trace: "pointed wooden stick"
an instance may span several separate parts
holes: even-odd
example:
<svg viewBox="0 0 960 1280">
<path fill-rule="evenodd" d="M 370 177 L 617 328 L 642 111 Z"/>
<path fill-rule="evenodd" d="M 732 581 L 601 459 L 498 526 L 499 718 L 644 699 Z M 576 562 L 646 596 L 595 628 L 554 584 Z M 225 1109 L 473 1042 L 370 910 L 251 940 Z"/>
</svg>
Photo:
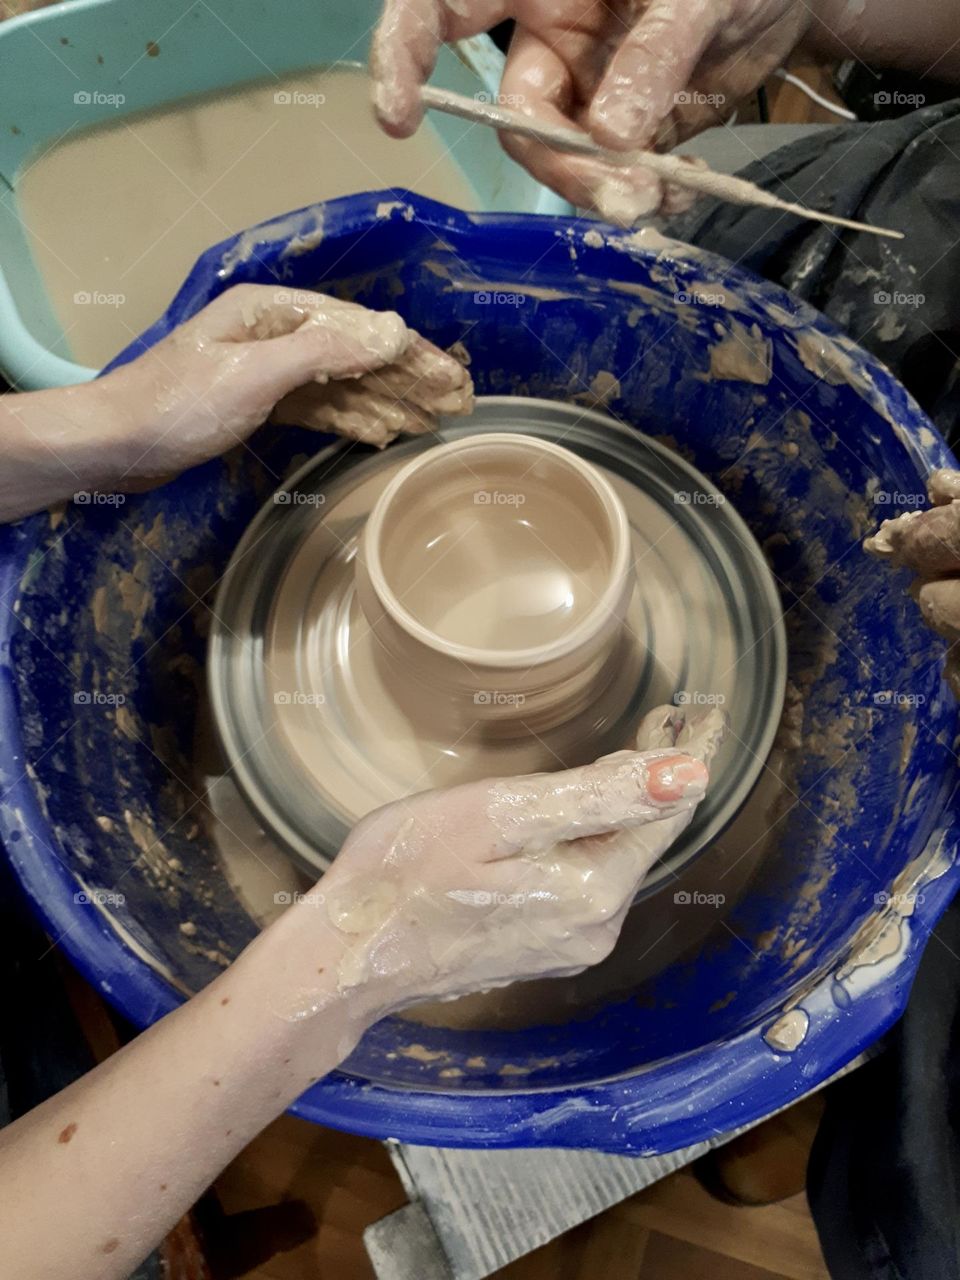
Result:
<svg viewBox="0 0 960 1280">
<path fill-rule="evenodd" d="M 800 217 L 894 239 L 904 239 L 904 233 L 855 221 L 785 201 L 744 179 L 687 163 L 681 157 L 647 151 L 619 152 L 602 148 L 585 132 L 538 121 L 511 108 L 494 103 L 470 98 L 428 85 L 421 88 L 421 98 L 426 107 L 494 128 L 511 132 L 540 142 L 554 149 L 593 157 L 618 167 L 643 166 L 676 185 L 734 203 L 771 208 Z"/>
</svg>

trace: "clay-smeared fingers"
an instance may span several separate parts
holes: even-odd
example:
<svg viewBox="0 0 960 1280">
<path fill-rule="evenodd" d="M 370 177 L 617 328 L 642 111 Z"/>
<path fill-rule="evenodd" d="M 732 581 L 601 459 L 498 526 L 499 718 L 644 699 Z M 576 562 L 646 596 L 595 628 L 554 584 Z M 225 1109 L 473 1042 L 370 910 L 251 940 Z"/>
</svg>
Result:
<svg viewBox="0 0 960 1280">
<path fill-rule="evenodd" d="M 443 7 L 441 0 L 385 0 L 382 15 L 374 34 L 370 57 L 370 69 L 374 84 L 374 106 L 380 125 L 392 136 L 401 138 L 413 135 L 420 123 L 424 111 L 418 91 L 431 75 L 444 36 Z"/>
<path fill-rule="evenodd" d="M 925 623 L 938 634 L 954 643 L 960 640 L 960 578 L 949 577 L 915 584 L 912 591 L 921 611 Z"/>
<path fill-rule="evenodd" d="M 290 426 L 301 426 L 313 430 L 334 432 L 340 435 L 382 448 L 400 434 L 420 434 L 432 428 L 434 418 L 424 410 L 390 396 L 378 395 L 365 378 L 343 382 L 331 382 L 325 385 L 313 383 L 299 387 L 281 399 L 269 416 L 272 422 Z"/>
<path fill-rule="evenodd" d="M 666 705 L 655 709 L 645 715 L 638 729 L 636 743 L 637 751 L 675 748 L 709 765 L 725 739 L 729 729 L 729 721 L 725 711 L 716 706 L 694 711 L 685 706 Z"/>
<path fill-rule="evenodd" d="M 919 576 L 910 589 L 926 625 L 952 645 L 945 662 L 944 677 L 954 696 L 960 700 L 960 470 L 942 468 L 930 474 L 927 484 L 928 497 L 934 505 L 927 510 L 907 512 L 894 519 L 884 521 L 878 531 L 862 543 L 867 552 L 898 567 L 905 567 Z"/>
<path fill-rule="evenodd" d="M 930 502 L 935 505 L 945 505 L 956 499 L 960 498 L 960 470 L 941 468 L 932 472 L 927 481 L 927 490 Z"/>
<path fill-rule="evenodd" d="M 413 333 L 410 342 L 401 359 L 372 373 L 368 379 L 371 389 L 387 398 L 391 397 L 429 413 L 460 414 L 469 412 L 473 403 L 472 381 L 466 368 L 452 355 L 441 350 L 418 334 Z"/>
<path fill-rule="evenodd" d="M 230 342 L 246 341 L 256 336 L 255 328 L 265 314 L 273 312 L 277 319 L 277 333 L 293 332 L 303 321 L 303 311 L 291 305 L 289 291 L 268 285 L 242 284 L 232 286 L 207 304 L 194 316 L 176 328 L 169 337 L 185 345 L 188 341 L 193 343 Z M 309 293 L 309 297 L 319 303 L 323 295 Z"/>
<path fill-rule="evenodd" d="M 540 143 L 504 132 L 500 140 L 508 154 L 541 182 L 579 208 L 596 208 L 603 218 L 617 225 L 630 226 L 639 218 L 656 212 L 662 202 L 663 188 L 654 174 L 641 168 L 619 169 L 597 160 L 558 152 Z M 512 40 L 500 89 L 506 102 L 535 120 L 568 128 L 577 123 L 570 111 L 578 93 L 570 67 L 551 45 L 531 31 L 518 28 Z"/>
<path fill-rule="evenodd" d="M 250 283 L 232 286 L 210 302 L 196 315 L 177 328 L 172 336 L 186 337 L 195 342 L 239 342 L 280 337 L 298 330 L 308 321 L 362 332 L 366 318 L 377 315 L 395 315 L 395 313 L 375 312 L 358 304 L 338 299 L 316 291 Z"/>
<path fill-rule="evenodd" d="M 723 10 L 711 0 L 654 0 L 643 11 L 614 54 L 592 100 L 589 116 L 590 133 L 603 145 L 616 149 L 649 147 L 689 83 L 702 54 L 715 37 Z"/>
<path fill-rule="evenodd" d="M 864 547 L 869 553 L 888 560 L 896 566 L 908 568 L 925 577 L 960 572 L 960 501 L 924 510 L 907 512 L 893 520 L 884 521 L 878 533 L 865 540 Z"/>
<path fill-rule="evenodd" d="M 405 340 L 398 344 L 396 360 L 361 363 L 341 374 L 331 373 L 329 379 L 314 381 L 309 368 L 298 384 L 275 406 L 270 419 L 275 422 L 335 432 L 382 448 L 399 434 L 420 434 L 433 428 L 437 414 L 465 414 L 473 405 L 473 383 L 463 364 L 411 330 L 405 330 Z M 305 328 L 279 342 L 304 341 Z M 382 318 L 392 313 L 368 313 Z"/>
<path fill-rule="evenodd" d="M 573 123 L 569 110 L 575 92 L 570 67 L 554 48 L 533 32 L 518 27 L 514 34 L 508 54 L 501 83 L 501 92 L 506 103 L 523 114 L 544 123 L 570 128 Z M 593 192 L 610 176 L 608 167 L 592 159 L 559 152 L 533 140 L 509 133 L 500 133 L 500 141 L 507 153 L 539 181 L 578 207 L 591 207 L 594 202 Z"/>
<path fill-rule="evenodd" d="M 374 83 L 374 106 L 380 125 L 393 137 L 407 137 L 416 131 L 423 114 L 419 91 L 433 71 L 440 46 L 446 42 L 478 35 L 490 29 L 508 15 L 511 6 L 503 0 L 385 0 L 381 18 L 374 33 L 370 57 L 370 68 Z"/>
<path fill-rule="evenodd" d="M 370 376 L 383 365 L 392 363 L 401 356 L 409 340 L 409 332 L 397 314 L 371 312 L 360 331 L 341 329 L 335 322 L 305 323 L 292 334 L 256 342 L 256 375 L 265 390 L 270 384 L 275 402 L 302 384 L 317 379 L 335 384 L 338 379 L 357 379 L 364 375 Z"/>
<path fill-rule="evenodd" d="M 520 853 L 536 853 L 558 844 L 657 821 L 693 809 L 704 796 L 709 776 L 706 764 L 678 751 L 661 750 L 645 752 L 621 752 L 588 765 L 567 771 L 498 780 L 489 787 L 486 815 L 494 834 L 492 857 L 510 857 Z"/>
<path fill-rule="evenodd" d="M 228 355 L 235 378 L 247 377 L 256 383 L 258 398 L 273 396 L 274 401 L 304 382 L 314 379 L 355 377 L 401 359 L 411 344 L 413 335 L 397 312 L 376 311 L 310 291 L 281 290 L 272 286 L 242 285 L 226 291 L 164 340 L 174 350 Z"/>
</svg>

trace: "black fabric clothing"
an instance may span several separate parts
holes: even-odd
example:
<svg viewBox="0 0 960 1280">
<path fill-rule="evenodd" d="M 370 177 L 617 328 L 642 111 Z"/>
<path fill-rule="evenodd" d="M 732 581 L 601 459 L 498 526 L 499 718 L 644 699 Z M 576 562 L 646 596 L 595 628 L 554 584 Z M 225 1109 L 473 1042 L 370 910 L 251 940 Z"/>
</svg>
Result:
<svg viewBox="0 0 960 1280">
<path fill-rule="evenodd" d="M 829 212 L 908 232 L 901 242 L 827 228 L 763 210 L 704 202 L 667 227 L 670 234 L 719 253 L 788 288 L 827 315 L 896 373 L 955 449 L 960 439 L 960 405 L 957 369 L 960 350 L 960 103 L 955 101 L 888 122 L 818 132 L 751 165 L 742 175 L 779 195 Z M 808 1172 L 808 1197 L 832 1280 L 960 1280 L 960 897 L 948 909 L 923 957 L 904 1017 L 887 1038 L 880 1056 L 830 1087 Z"/>
<path fill-rule="evenodd" d="M 907 232 L 903 242 L 849 232 L 761 209 L 703 201 L 668 226 L 668 233 L 716 252 L 785 287 L 821 311 L 892 369 L 954 447 L 960 435 L 960 388 L 956 366 L 960 352 L 960 100 L 890 121 L 819 131 L 750 165 L 741 175 L 785 199 L 798 201 L 832 213 Z"/>
<path fill-rule="evenodd" d="M 960 1088 L 960 898 L 947 910 L 924 954 L 905 1014 L 889 1035 L 879 1056 L 828 1088 L 826 1110 L 815 1141 L 808 1170 L 808 1196 L 830 1274 L 836 1280 L 956 1280 L 960 1273 L 960 1142 L 958 1132 Z"/>
</svg>

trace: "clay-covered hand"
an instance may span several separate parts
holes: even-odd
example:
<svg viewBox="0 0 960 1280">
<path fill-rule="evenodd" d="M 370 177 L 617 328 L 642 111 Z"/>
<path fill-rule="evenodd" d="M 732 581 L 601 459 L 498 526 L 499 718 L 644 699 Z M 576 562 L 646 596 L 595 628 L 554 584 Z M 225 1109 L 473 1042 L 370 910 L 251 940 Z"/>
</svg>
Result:
<svg viewBox="0 0 960 1280">
<path fill-rule="evenodd" d="M 316 888 L 317 908 L 346 944 L 336 981 L 343 994 L 357 989 L 382 1012 L 429 997 L 449 997 L 530 977 L 567 975 L 599 961 L 611 951 L 636 891 L 649 870 L 689 822 L 708 785 L 707 760 L 722 735 L 722 718 L 681 749 L 673 744 L 684 723 L 676 708 L 663 708 L 645 722 L 644 733 L 658 745 L 646 750 L 621 752 L 584 767 L 562 772 L 483 781 L 413 796 L 372 813 L 352 831 L 331 869 Z"/>
<path fill-rule="evenodd" d="M 232 287 L 138 359 L 102 380 L 118 424 L 121 469 L 126 480 L 167 476 L 216 456 L 241 441 L 269 417 L 281 423 L 335 431 L 382 447 L 401 432 L 421 432 L 431 427 L 436 413 L 465 413 L 472 405 L 472 382 L 462 365 L 411 330 L 396 312 L 379 312 L 313 292 L 250 284 Z"/>
<path fill-rule="evenodd" d="M 894 567 L 907 567 L 918 576 L 911 590 L 927 625 L 950 642 L 945 668 L 945 677 L 955 696 L 960 697 L 960 655 L 956 646 L 960 638 L 960 552 L 960 471 L 941 469 L 931 474 L 928 481 L 928 495 L 932 506 L 925 510 L 910 510 L 893 519 L 884 521 L 879 531 L 864 541 L 864 549 L 869 553 L 886 560 Z"/>
<path fill-rule="evenodd" d="M 620 150 L 670 146 L 722 120 L 778 66 L 811 26 L 813 7 L 797 0 L 604 0 L 386 0 L 372 53 L 376 109 L 382 125 L 396 137 L 413 133 L 422 115 L 418 89 L 430 77 L 441 43 L 478 35 L 508 17 L 517 21 L 501 85 L 502 103 L 551 123 L 586 128 L 601 145 Z M 690 192 L 664 187 L 650 171 L 639 167 L 620 169 L 592 159 L 564 155 L 532 141 L 504 135 L 504 146 L 531 174 L 578 207 L 595 207 L 610 221 L 628 225 L 642 216 L 678 210 L 690 202 Z"/>
</svg>

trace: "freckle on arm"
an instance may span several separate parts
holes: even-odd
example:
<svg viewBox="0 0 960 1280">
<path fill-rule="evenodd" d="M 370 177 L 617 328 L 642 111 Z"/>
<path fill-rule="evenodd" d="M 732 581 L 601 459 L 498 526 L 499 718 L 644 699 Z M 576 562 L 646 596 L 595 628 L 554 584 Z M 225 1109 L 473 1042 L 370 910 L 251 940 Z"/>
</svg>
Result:
<svg viewBox="0 0 960 1280">
<path fill-rule="evenodd" d="M 76 1132 L 78 1127 L 76 1123 L 72 1122 L 65 1127 L 60 1133 L 58 1137 L 58 1143 L 63 1144 L 69 1143 Z"/>
</svg>

